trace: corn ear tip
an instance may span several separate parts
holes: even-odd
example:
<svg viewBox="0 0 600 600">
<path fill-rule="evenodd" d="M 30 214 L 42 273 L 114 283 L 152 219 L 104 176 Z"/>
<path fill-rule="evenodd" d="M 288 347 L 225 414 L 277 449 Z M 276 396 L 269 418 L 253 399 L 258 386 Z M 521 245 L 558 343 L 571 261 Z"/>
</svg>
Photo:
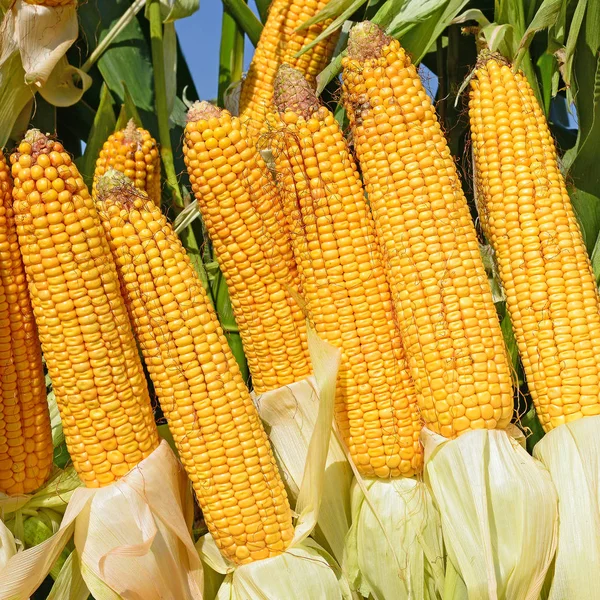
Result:
<svg viewBox="0 0 600 600">
<path fill-rule="evenodd" d="M 97 195 L 99 200 L 105 200 L 107 196 L 112 195 L 117 191 L 119 192 L 118 196 L 120 197 L 125 192 L 129 193 L 129 188 L 135 189 L 132 180 L 121 172 L 111 167 L 103 175 L 98 178 L 96 187 Z M 137 189 L 135 193 L 139 193 Z"/>
<path fill-rule="evenodd" d="M 278 69 L 273 82 L 273 102 L 276 109 L 281 113 L 292 111 L 303 116 L 304 118 L 308 118 L 319 109 L 320 105 L 315 90 L 306 79 L 302 72 L 292 67 L 287 63 L 283 63 Z"/>
<path fill-rule="evenodd" d="M 370 21 L 363 21 L 355 25 L 350 31 L 348 41 L 348 54 L 349 58 L 362 61 L 378 58 L 381 54 L 382 49 L 390 43 L 392 39 L 383 29 L 376 24 Z"/>
<path fill-rule="evenodd" d="M 502 65 L 511 66 L 510 61 L 497 51 L 493 51 L 487 48 L 483 48 L 483 49 L 479 51 L 476 64 L 476 69 L 483 68 L 487 65 L 488 62 L 493 61 L 497 62 Z"/>
<path fill-rule="evenodd" d="M 207 101 L 195 101 L 189 109 L 187 115 L 187 122 L 193 122 L 203 120 L 207 120 L 213 117 L 219 118 L 223 114 L 224 110 Z"/>
</svg>

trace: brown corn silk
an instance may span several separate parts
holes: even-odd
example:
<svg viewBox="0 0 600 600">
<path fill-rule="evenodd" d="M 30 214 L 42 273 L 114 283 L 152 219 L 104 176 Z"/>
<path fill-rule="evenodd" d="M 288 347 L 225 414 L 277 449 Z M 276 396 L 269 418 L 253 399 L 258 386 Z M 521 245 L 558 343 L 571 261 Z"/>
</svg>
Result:
<svg viewBox="0 0 600 600">
<path fill-rule="evenodd" d="M 339 32 L 333 33 L 300 56 L 294 57 L 301 49 L 320 35 L 331 22 L 329 18 L 300 31 L 294 30 L 321 11 L 332 0 L 273 0 L 269 8 L 268 17 L 263 29 L 246 77 L 242 85 L 239 112 L 242 120 L 247 120 L 248 133 L 252 138 L 257 136 L 272 103 L 273 83 L 277 69 L 281 64 L 286 63 L 301 71 L 310 83 L 314 83 L 318 74 L 327 66 L 337 43 Z"/>
<path fill-rule="evenodd" d="M 235 359 L 227 343 L 215 312 L 183 246 L 159 208 L 121 176 L 116 178 L 109 173 L 100 180 L 101 189 L 97 202 L 117 265 L 131 319 L 161 406 L 166 417 L 181 459 L 191 480 L 209 530 L 224 556 L 236 563 L 241 564 L 275 556 L 284 551 L 293 537 L 292 517 L 286 493 L 267 437 Z"/>
<path fill-rule="evenodd" d="M 234 314 L 240 333 L 255 391 L 261 393 L 298 381 L 308 376 L 311 371 L 304 314 L 294 298 L 298 288 L 298 276 L 288 232 L 283 226 L 278 190 L 256 147 L 249 140 L 246 128 L 239 118 L 202 101 L 190 109 L 185 133 L 184 156 L 194 193 L 221 269 L 228 285 Z"/>
<path fill-rule="evenodd" d="M 541 423 L 546 431 L 583 417 L 600 414 L 600 299 L 590 262 L 578 223 L 557 162 L 556 148 L 543 113 L 524 74 L 513 70 L 507 62 L 497 55 L 482 54 L 471 82 L 469 110 L 476 177 L 475 181 L 481 221 L 487 237 L 494 249 L 501 281 L 529 388 Z"/>
<path fill-rule="evenodd" d="M 399 42 L 388 37 L 375 24 L 364 22 L 351 29 L 347 56 L 343 60 L 343 100 L 350 122 L 355 148 L 375 221 L 376 235 L 383 253 L 384 268 L 391 288 L 393 303 L 417 392 L 421 414 L 428 427 L 449 439 L 471 429 L 504 428 L 509 424 L 513 410 L 513 397 L 508 359 L 474 227 L 453 159 L 433 108 L 415 68 Z"/>
<path fill-rule="evenodd" d="M 95 198 L 98 179 L 112 168 L 123 173 L 134 182 L 136 188 L 145 191 L 155 204 L 160 206 L 161 200 L 161 173 L 160 156 L 157 142 L 147 130 L 136 126 L 133 120 L 130 120 L 125 128 L 112 134 L 103 145 L 97 160 L 94 175 L 92 194 Z"/>
<path fill-rule="evenodd" d="M 12 204 L 12 181 L 5 157 L 0 150 L 0 492 L 10 495 L 26 494 L 34 491 L 43 484 L 51 470 L 53 458 L 53 447 L 40 342 L 37 333 L 22 260 L 17 240 L 17 233 Z"/>
<path fill-rule="evenodd" d="M 78 474 L 87 487 L 104 487 L 126 474 L 158 446 L 159 441 L 144 375 L 119 285 L 115 265 L 92 199 L 71 157 L 60 143 L 47 138 L 37 130 L 30 130 L 11 158 L 14 181 L 14 208 L 19 244 L 23 258 L 35 319 L 61 417 L 68 450 Z"/>
<path fill-rule="evenodd" d="M 283 64 L 278 73 L 275 85 L 275 104 L 279 112 L 268 116 L 269 140 L 274 158 L 286 216 L 300 277 L 302 291 L 309 317 L 320 337 L 343 350 L 336 391 L 335 417 L 353 460 L 363 476 L 384 478 L 415 475 L 422 468 L 422 450 L 418 440 L 421 426 L 411 377 L 407 370 L 399 333 L 394 322 L 390 292 L 376 240 L 374 226 L 355 164 L 339 126 L 332 113 L 319 105 L 314 92 L 298 71 Z"/>
</svg>

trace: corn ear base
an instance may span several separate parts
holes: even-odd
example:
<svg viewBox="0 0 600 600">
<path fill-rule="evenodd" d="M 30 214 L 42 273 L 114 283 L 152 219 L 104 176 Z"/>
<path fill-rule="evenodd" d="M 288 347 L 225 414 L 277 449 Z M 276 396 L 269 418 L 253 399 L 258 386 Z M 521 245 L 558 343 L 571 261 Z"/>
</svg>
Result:
<svg viewBox="0 0 600 600">
<path fill-rule="evenodd" d="M 444 553 L 440 516 L 429 490 L 423 482 L 413 478 L 400 478 L 389 480 L 373 479 L 363 480 L 362 486 L 355 479 L 352 491 L 352 526 L 347 540 L 344 569 L 353 588 L 358 590 L 362 595 L 377 600 L 392 598 L 399 600 L 417 599 L 432 600 L 440 599 L 444 581 L 443 559 Z"/>
<path fill-rule="evenodd" d="M 425 447 L 425 479 L 431 489 L 442 518 L 442 529 L 448 557 L 465 584 L 469 600 L 498 600 L 502 598 L 517 598 L 525 600 L 537 600 L 556 548 L 558 520 L 556 491 L 547 470 L 527 453 L 518 442 L 502 430 L 477 430 L 467 432 L 455 440 L 447 440 L 425 428 L 421 436 Z"/>
<path fill-rule="evenodd" d="M 580 600 L 592 600 L 597 597 L 600 586 L 600 571 L 594 566 L 600 564 L 600 490 L 598 484 L 600 480 L 600 440 L 598 436 L 600 425 L 600 416 L 592 416 L 559 426 L 548 433 L 534 448 L 534 454 L 548 469 L 557 490 L 560 527 L 553 576 L 548 582 L 549 588 L 548 600 L 559 600 L 563 598 L 576 598 Z M 585 539 L 585 552 L 581 545 Z"/>
<path fill-rule="evenodd" d="M 200 561 L 189 533 L 193 511 L 192 498 L 187 479 L 167 443 L 163 441 L 155 451 L 114 484 L 96 489 L 78 487 L 71 497 L 60 528 L 54 535 L 37 546 L 11 555 L 0 570 L 0 600 L 28 600 L 44 579 L 74 533 L 75 550 L 80 558 L 80 571 L 87 587 L 96 598 L 117 600 L 128 590 L 139 597 L 178 600 L 182 598 L 202 600 L 202 573 Z M 0 544 L 3 543 L 3 529 L 0 525 Z M 136 547 L 140 551 L 132 555 L 130 547 Z"/>
</svg>

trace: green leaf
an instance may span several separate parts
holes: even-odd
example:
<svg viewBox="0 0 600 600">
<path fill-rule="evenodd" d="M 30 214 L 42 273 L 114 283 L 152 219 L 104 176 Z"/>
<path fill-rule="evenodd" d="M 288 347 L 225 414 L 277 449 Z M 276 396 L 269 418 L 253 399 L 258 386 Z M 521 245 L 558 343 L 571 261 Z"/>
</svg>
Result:
<svg viewBox="0 0 600 600">
<path fill-rule="evenodd" d="M 327 67 L 317 76 L 317 86 L 316 91 L 317 95 L 320 95 L 328 84 L 337 76 L 341 69 L 343 56 L 344 57 L 347 53 L 345 49 L 331 60 Z"/>
<path fill-rule="evenodd" d="M 586 192 L 580 189 L 570 188 L 569 193 L 574 210 L 579 222 L 588 253 L 592 256 L 600 231 L 600 198 L 592 194 Z"/>
<path fill-rule="evenodd" d="M 501 329 L 506 347 L 512 374 L 515 386 L 519 386 L 518 375 L 518 361 L 519 357 L 517 345 L 508 311 L 507 311 L 501 321 Z"/>
<path fill-rule="evenodd" d="M 165 81 L 167 109 L 169 115 L 172 113 L 175 102 L 177 87 L 177 36 L 174 22 L 171 21 L 164 24 L 163 37 L 163 51 L 165 71 Z"/>
<path fill-rule="evenodd" d="M 591 254 L 591 261 L 593 270 L 596 280 L 596 284 L 600 286 L 600 234 L 594 246 L 593 250 Z"/>
<path fill-rule="evenodd" d="M 449 3 L 445 0 L 410 0 L 402 2 L 400 8 L 386 28 L 386 32 L 393 37 L 401 40 L 406 33 L 425 21 L 435 13 L 438 14 L 443 7 Z M 428 42 L 424 40 L 427 44 L 427 49 L 434 43 L 438 36 L 431 37 Z M 388 3 L 378 11 L 374 19 L 375 23 L 380 15 Z M 448 21 L 440 31 L 442 31 L 449 23 Z"/>
<path fill-rule="evenodd" d="M 578 0 L 569 29 L 565 49 L 563 77 L 567 86 L 572 86 L 572 79 L 573 59 L 577 42 L 587 6 L 587 0 Z"/>
<path fill-rule="evenodd" d="M 269 7 L 271 3 L 271 0 L 254 0 L 262 23 L 265 23 L 267 19 Z"/>
<path fill-rule="evenodd" d="M 346 13 L 351 14 L 359 7 L 368 0 L 330 0 L 323 9 L 297 27 L 296 31 L 300 31 L 308 28 L 314 24 L 330 19 L 338 19 L 341 15 Z"/>
<path fill-rule="evenodd" d="M 521 40 L 514 62 L 514 69 L 518 68 L 524 54 L 528 48 L 535 33 L 543 29 L 545 29 L 555 24 L 559 16 L 564 0 L 544 0 L 536 13 L 533 19 L 527 28 Z"/>
<path fill-rule="evenodd" d="M 96 113 L 91 131 L 87 141 L 85 150 L 83 156 L 76 161 L 78 167 L 87 185 L 91 186 L 97 158 L 101 149 L 103 144 L 115 129 L 116 120 L 113 100 L 107 85 L 103 83 L 100 95 L 100 102 Z"/>
<path fill-rule="evenodd" d="M 154 108 L 153 85 L 153 74 L 150 49 L 137 19 L 132 19 L 123 29 L 98 59 L 97 66 L 109 88 L 122 102 L 126 98 L 122 82 L 126 81 L 135 105 L 142 110 L 152 112 Z M 81 30 L 91 53 L 97 45 L 130 6 L 129 0 L 114 0 L 110 3 L 99 0 L 90 0 L 79 6 L 78 12 Z"/>
<path fill-rule="evenodd" d="M 122 84 L 124 92 L 124 101 L 121 107 L 118 119 L 115 126 L 115 131 L 125 128 L 129 120 L 132 119 L 138 127 L 142 127 L 143 125 L 142 121 L 134 101 L 124 80 Z"/>
<path fill-rule="evenodd" d="M 236 21 L 241 28 L 246 34 L 255 47 L 258 43 L 263 28 L 262 24 L 258 19 L 253 12 L 243 0 L 222 0 L 224 8 L 226 8 Z"/>
<path fill-rule="evenodd" d="M 31 100 L 34 96 L 34 92 L 29 86 L 24 83 L 24 79 L 25 73 L 22 66 L 19 52 L 15 50 L 13 54 L 5 58 L 0 65 L 0 148 L 6 145 L 16 120 L 21 112 Z"/>
<path fill-rule="evenodd" d="M 429 50 L 437 38 L 452 21 L 463 8 L 467 4 L 468 0 L 447 0 L 440 3 L 440 7 L 436 10 L 428 15 L 424 20 L 417 23 L 410 30 L 405 33 L 401 39 L 402 44 L 407 51 L 411 54 L 415 63 L 420 62 L 423 57 Z M 421 0 L 408 0 L 412 3 L 417 3 Z"/>
<path fill-rule="evenodd" d="M 473 20 L 477 22 L 481 28 L 491 23 L 479 9 L 469 9 L 453 19 L 452 24 L 461 24 L 467 21 Z"/>
<path fill-rule="evenodd" d="M 577 189 L 595 195 L 600 194 L 600 171 L 597 164 L 598 149 L 600 142 L 600 58 L 598 49 L 590 46 L 586 38 L 587 34 L 581 35 L 578 42 L 574 61 L 575 99 L 579 123 L 579 133 L 576 147 L 565 155 L 565 161 L 569 166 L 569 178 Z"/>
<path fill-rule="evenodd" d="M 332 5 L 337 3 L 341 6 L 348 5 L 316 38 L 302 48 L 295 56 L 297 57 L 309 50 L 343 25 L 343 24 L 358 8 L 364 4 L 366 0 L 341 0 L 338 2 L 335 0 L 329 4 L 318 14 L 314 18 L 307 21 L 297 29 L 302 28 L 315 19 L 323 12 L 327 10 Z"/>
<path fill-rule="evenodd" d="M 538 71 L 540 74 L 540 84 L 543 103 L 543 108 L 546 115 L 550 115 L 550 104 L 553 96 L 554 74 L 557 73 L 558 64 L 555 56 L 549 53 L 545 53 L 540 56 L 537 63 Z"/>
</svg>

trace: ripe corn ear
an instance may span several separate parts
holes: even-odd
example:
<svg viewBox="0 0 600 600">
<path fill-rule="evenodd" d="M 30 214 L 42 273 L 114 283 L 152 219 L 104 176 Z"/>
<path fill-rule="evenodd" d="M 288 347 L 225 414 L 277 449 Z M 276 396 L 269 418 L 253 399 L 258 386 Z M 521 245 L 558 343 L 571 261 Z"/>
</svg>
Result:
<svg viewBox="0 0 600 600">
<path fill-rule="evenodd" d="M 193 485 L 209 530 L 224 555 L 239 564 L 276 556 L 285 550 L 293 536 L 291 513 L 286 494 L 265 432 L 236 362 L 219 324 L 217 316 L 182 244 L 158 208 L 124 178 L 120 180 L 109 173 L 100 180 L 103 190 L 99 196 L 98 205 L 118 268 L 130 314 L 147 366 L 182 460 Z"/>
<path fill-rule="evenodd" d="M 12 204 L 12 181 L 6 160 L 0 150 L 0 492 L 10 495 L 31 493 L 43 484 L 51 469 L 53 458 L 53 448 L 40 343 L 38 338 L 22 260 L 17 240 L 17 234 Z"/>
<path fill-rule="evenodd" d="M 270 108 L 273 96 L 273 82 L 279 65 L 286 63 L 302 72 L 309 82 L 314 83 L 317 75 L 327 66 L 337 42 L 338 34 L 334 33 L 297 58 L 293 56 L 324 31 L 332 20 L 327 20 L 313 25 L 307 29 L 296 32 L 295 29 L 321 11 L 331 0 L 273 0 L 269 10 L 268 17 L 262 32 L 246 77 L 242 85 L 239 113 L 243 120 L 248 119 L 247 127 L 251 136 L 256 136 Z"/>
<path fill-rule="evenodd" d="M 513 398 L 508 359 L 491 293 L 479 250 L 477 236 L 454 163 L 433 108 L 415 68 L 401 46 L 373 24 L 365 21 L 351 29 L 347 56 L 343 61 L 343 99 L 350 121 L 356 152 L 362 171 L 373 215 L 394 305 L 419 398 L 421 413 L 429 428 L 449 439 L 470 429 L 507 427 L 513 411 Z"/>
<path fill-rule="evenodd" d="M 469 109 L 480 218 L 488 239 L 493 246 L 512 324 L 529 387 L 541 423 L 546 431 L 583 417 L 600 414 L 600 299 L 586 248 L 556 158 L 556 148 L 543 113 L 523 72 L 515 73 L 507 62 L 497 55 L 482 55 L 472 78 Z"/>
<path fill-rule="evenodd" d="M 134 121 L 130 119 L 126 127 L 112 134 L 103 145 L 96 163 L 93 183 L 92 194 L 95 198 L 98 179 L 112 168 L 123 173 L 134 182 L 136 188 L 145 191 L 156 205 L 160 207 L 161 197 L 161 173 L 160 156 L 157 142 L 147 130 L 136 126 Z"/>
<path fill-rule="evenodd" d="M 259 393 L 278 388 L 307 377 L 310 373 L 310 362 L 306 339 L 305 316 L 293 297 L 293 291 L 297 289 L 297 271 L 287 231 L 283 226 L 278 191 L 256 149 L 248 139 L 246 128 L 238 118 L 203 101 L 190 108 L 185 134 L 184 155 L 193 190 L 230 292 L 231 301 L 255 389 Z"/>
<path fill-rule="evenodd" d="M 61 7 L 62 6 L 66 6 L 70 4 L 75 4 L 77 0 L 25 0 L 26 3 L 34 5 L 43 6 L 51 8 Z"/>
<path fill-rule="evenodd" d="M 336 392 L 336 419 L 356 466 L 364 476 L 384 478 L 415 475 L 422 467 L 422 452 L 419 441 L 421 427 L 412 380 L 407 370 L 399 333 L 394 322 L 390 293 L 375 236 L 374 226 L 355 164 L 336 120 L 330 111 L 320 106 L 314 92 L 298 72 L 284 64 L 279 70 L 275 83 L 275 105 L 280 113 L 267 117 L 272 133 L 270 137 L 288 225 L 291 229 L 293 246 L 309 317 L 321 338 L 342 349 L 342 357 Z"/>
<path fill-rule="evenodd" d="M 25 267 L 36 324 L 61 416 L 68 449 L 79 476 L 87 487 L 100 487 L 111 483 L 128 472 L 157 447 L 159 441 L 144 375 L 119 285 L 115 265 L 92 199 L 71 157 L 59 142 L 51 140 L 36 130 L 30 130 L 11 158 L 15 186 L 13 192 L 18 239 Z"/>
</svg>

